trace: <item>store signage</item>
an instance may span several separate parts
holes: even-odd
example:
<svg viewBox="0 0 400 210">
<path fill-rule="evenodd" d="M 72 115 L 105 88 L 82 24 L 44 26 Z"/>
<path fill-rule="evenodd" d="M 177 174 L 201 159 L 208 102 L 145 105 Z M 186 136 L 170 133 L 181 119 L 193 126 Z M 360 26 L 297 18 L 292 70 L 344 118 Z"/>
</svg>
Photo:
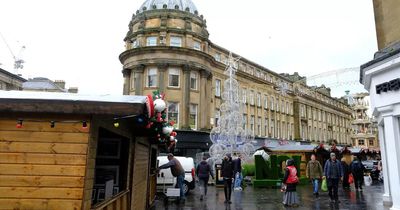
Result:
<svg viewBox="0 0 400 210">
<path fill-rule="evenodd" d="M 396 91 L 400 89 L 400 78 L 399 78 L 392 80 L 388 82 L 383 83 L 378 85 L 376 85 L 376 94 L 381 94 L 381 92 Z"/>
</svg>

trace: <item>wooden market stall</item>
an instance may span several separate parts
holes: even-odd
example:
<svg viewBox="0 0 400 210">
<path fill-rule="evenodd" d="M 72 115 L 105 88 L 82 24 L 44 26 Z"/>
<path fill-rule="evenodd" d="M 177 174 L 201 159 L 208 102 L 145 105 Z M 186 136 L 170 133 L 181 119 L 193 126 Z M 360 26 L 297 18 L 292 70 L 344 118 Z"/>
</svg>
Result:
<svg viewBox="0 0 400 210">
<path fill-rule="evenodd" d="M 51 209 L 58 210 L 97 209 L 115 209 L 122 210 L 129 209 L 142 210 L 151 206 L 155 198 L 156 175 L 152 173 L 156 166 L 156 159 L 158 151 L 158 146 L 150 142 L 142 127 L 140 118 L 147 112 L 145 104 L 146 97 L 140 96 L 89 96 L 74 94 L 0 91 L 0 209 Z"/>
<path fill-rule="evenodd" d="M 301 156 L 300 165 L 300 175 L 305 177 L 306 173 L 306 169 L 307 163 L 310 159 L 311 155 L 314 151 L 315 147 L 315 145 L 301 145 L 289 144 L 287 145 L 286 145 L 270 148 L 271 152 L 272 151 L 271 155 L 286 155 L 295 156 L 293 155 Z"/>
</svg>

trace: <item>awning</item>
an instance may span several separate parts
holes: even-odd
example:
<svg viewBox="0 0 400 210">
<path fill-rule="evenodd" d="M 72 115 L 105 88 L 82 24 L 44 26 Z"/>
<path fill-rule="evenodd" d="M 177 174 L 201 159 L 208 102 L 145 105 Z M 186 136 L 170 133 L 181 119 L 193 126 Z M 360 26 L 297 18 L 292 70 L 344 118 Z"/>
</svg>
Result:
<svg viewBox="0 0 400 210">
<path fill-rule="evenodd" d="M 178 140 L 176 149 L 209 149 L 209 148 L 212 144 L 212 143 L 209 137 L 209 133 L 207 132 L 198 131 L 194 131 L 176 130 L 177 134 L 176 139 Z"/>
</svg>

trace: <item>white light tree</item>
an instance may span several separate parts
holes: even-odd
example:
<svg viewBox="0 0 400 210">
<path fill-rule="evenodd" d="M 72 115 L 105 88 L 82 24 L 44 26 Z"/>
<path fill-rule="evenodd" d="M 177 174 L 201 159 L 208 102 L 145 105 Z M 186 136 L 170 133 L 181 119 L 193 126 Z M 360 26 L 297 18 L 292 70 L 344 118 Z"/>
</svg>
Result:
<svg viewBox="0 0 400 210">
<path fill-rule="evenodd" d="M 245 161 L 254 154 L 254 147 L 252 143 L 254 140 L 254 134 L 246 129 L 243 129 L 243 116 L 245 105 L 243 98 L 241 98 L 239 94 L 240 90 L 239 84 L 235 75 L 237 71 L 237 63 L 239 59 L 234 59 L 231 53 L 230 53 L 225 73 L 228 77 L 224 82 L 224 89 L 222 93 L 222 98 L 223 102 L 220 106 L 220 116 L 217 127 L 213 128 L 210 133 L 210 139 L 213 144 L 209 150 L 210 156 L 216 159 L 220 159 L 225 155 L 229 153 L 232 154 L 241 154 Z"/>
</svg>

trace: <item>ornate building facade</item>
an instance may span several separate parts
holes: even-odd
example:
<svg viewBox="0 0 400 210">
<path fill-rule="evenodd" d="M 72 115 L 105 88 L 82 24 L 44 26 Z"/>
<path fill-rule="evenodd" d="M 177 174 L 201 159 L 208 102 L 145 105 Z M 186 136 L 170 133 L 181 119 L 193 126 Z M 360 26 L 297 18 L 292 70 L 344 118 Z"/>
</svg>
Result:
<svg viewBox="0 0 400 210">
<path fill-rule="evenodd" d="M 197 10 L 195 5 L 189 0 L 147 0 L 134 14 L 129 24 L 129 30 L 124 40 L 126 49 L 120 56 L 120 60 L 123 65 L 124 89 L 124 95 L 147 95 L 158 89 L 166 93 L 168 102 L 169 118 L 176 122 L 175 126 L 179 130 L 209 131 L 219 120 L 224 82 L 227 77 L 224 72 L 230 51 L 210 41 L 205 18 Z M 242 125 L 252 131 L 255 136 L 262 138 L 294 140 L 319 143 L 328 142 L 335 139 L 338 144 L 350 144 L 351 114 L 351 108 L 342 100 L 330 97 L 330 89 L 322 87 L 308 87 L 305 82 L 305 78 L 298 75 L 278 74 L 243 57 L 237 64 L 237 79 L 241 88 L 240 96 L 246 103 L 246 109 L 243 114 L 245 118 Z M 234 53 L 233 57 L 241 57 Z"/>
<path fill-rule="evenodd" d="M 378 140 L 377 135 L 378 128 L 376 122 L 372 118 L 368 116 L 367 111 L 369 108 L 369 103 L 366 97 L 370 95 L 367 93 L 359 93 L 352 95 L 350 104 L 353 110 L 352 133 L 351 137 L 352 141 L 352 145 L 356 147 L 361 147 L 371 149 L 375 149 L 379 148 L 379 144 Z"/>
</svg>

